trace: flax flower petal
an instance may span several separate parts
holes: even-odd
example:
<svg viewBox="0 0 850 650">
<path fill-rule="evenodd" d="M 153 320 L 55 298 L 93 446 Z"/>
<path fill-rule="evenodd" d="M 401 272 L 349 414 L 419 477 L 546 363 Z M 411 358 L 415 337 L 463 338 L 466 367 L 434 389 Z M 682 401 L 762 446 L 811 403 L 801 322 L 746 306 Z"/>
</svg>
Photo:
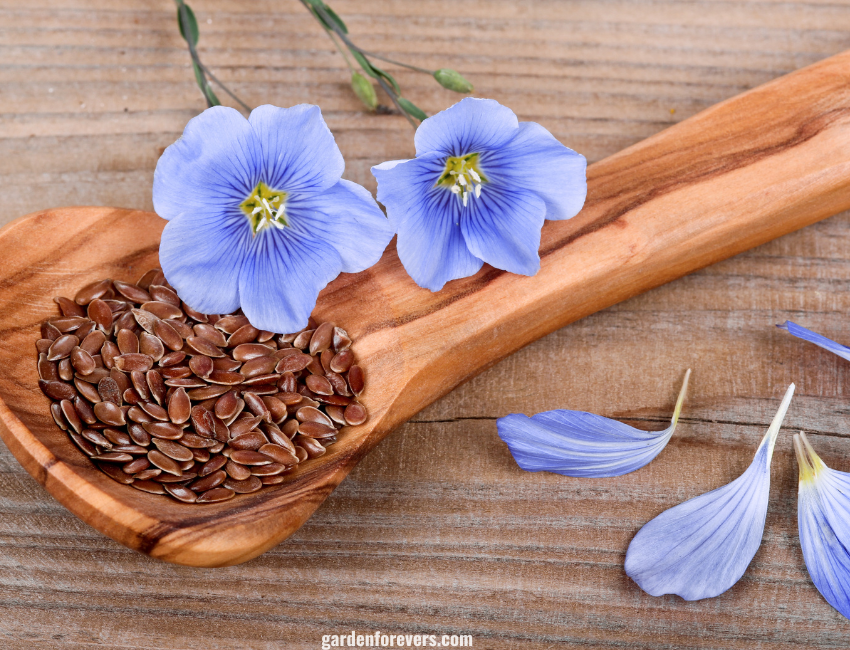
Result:
<svg viewBox="0 0 850 650">
<path fill-rule="evenodd" d="M 783 324 L 776 325 L 781 329 L 784 329 L 793 335 L 804 340 L 811 342 L 847 360 L 850 360 L 850 348 L 831 340 L 819 334 L 790 321 L 787 321 Z"/>
<path fill-rule="evenodd" d="M 718 596 L 733 586 L 745 572 L 761 543 L 767 510 L 770 484 L 770 463 L 776 439 L 794 391 L 791 383 L 768 430 L 757 449 L 753 462 L 743 474 L 729 484 L 689 500 L 662 513 L 643 527 L 630 543 L 625 560 L 625 571 L 642 589 L 651 595 L 677 594 L 686 600 L 696 600 Z"/>
<path fill-rule="evenodd" d="M 542 413 L 529 417 L 519 414 L 512 414 L 497 420 L 498 435 L 507 445 L 519 466 L 526 471 L 548 471 L 574 477 L 609 477 L 622 475 L 636 470 L 646 465 L 662 451 L 674 432 L 684 399 L 690 374 L 688 369 L 675 407 L 670 427 L 662 431 L 643 431 L 614 420 L 582 411 L 557 410 Z"/>
<path fill-rule="evenodd" d="M 805 563 L 813 583 L 824 598 L 842 615 L 850 619 L 850 474 L 828 468 L 817 455 L 803 432 L 793 438 L 799 467 L 798 520 L 799 536 Z"/>
</svg>

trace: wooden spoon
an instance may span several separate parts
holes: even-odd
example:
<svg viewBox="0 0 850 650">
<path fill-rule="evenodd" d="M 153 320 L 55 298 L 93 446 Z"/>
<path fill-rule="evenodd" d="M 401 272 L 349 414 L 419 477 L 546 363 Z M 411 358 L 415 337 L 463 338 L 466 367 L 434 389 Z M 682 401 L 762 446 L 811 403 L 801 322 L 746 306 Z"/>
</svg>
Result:
<svg viewBox="0 0 850 650">
<path fill-rule="evenodd" d="M 285 484 L 219 504 L 193 507 L 118 484 L 97 470 L 53 423 L 46 399 L 37 388 L 35 343 L 41 321 L 56 313 L 53 295 L 72 295 L 85 284 L 105 277 L 133 281 L 157 262 L 158 242 L 164 222 L 152 213 L 106 208 L 64 208 L 33 214 L 15 221 L 0 232 L 0 434 L 20 463 L 57 499 L 87 523 L 129 547 L 169 562 L 199 566 L 220 566 L 243 562 L 278 544 L 300 526 L 353 467 L 387 433 L 448 391 L 526 344 L 566 324 L 687 273 L 849 208 L 850 190 L 850 53 L 843 53 L 727 101 L 589 168 L 589 200 L 580 215 L 567 222 L 547 222 L 543 230 L 540 273 L 530 279 L 485 267 L 473 277 L 453 282 L 437 294 L 418 288 L 406 274 L 392 248 L 372 270 L 338 278 L 322 294 L 314 316 L 337 322 L 351 333 L 368 381 L 363 400 L 372 415 L 366 424 L 348 431 L 323 457 L 305 462 Z"/>
</svg>

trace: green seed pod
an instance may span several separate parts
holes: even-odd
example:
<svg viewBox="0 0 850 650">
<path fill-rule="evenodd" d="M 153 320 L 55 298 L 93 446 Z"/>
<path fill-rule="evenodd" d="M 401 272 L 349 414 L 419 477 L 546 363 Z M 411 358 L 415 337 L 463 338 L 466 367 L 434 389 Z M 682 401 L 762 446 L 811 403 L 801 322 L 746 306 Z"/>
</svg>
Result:
<svg viewBox="0 0 850 650">
<path fill-rule="evenodd" d="M 362 74 L 355 72 L 352 74 L 351 85 L 353 90 L 357 96 L 368 109 L 373 111 L 376 109 L 378 102 L 374 87 Z"/>
<path fill-rule="evenodd" d="M 434 78 L 445 88 L 460 93 L 469 93 L 473 91 L 473 85 L 463 77 L 460 73 L 451 69 L 439 69 L 434 74 Z"/>
</svg>

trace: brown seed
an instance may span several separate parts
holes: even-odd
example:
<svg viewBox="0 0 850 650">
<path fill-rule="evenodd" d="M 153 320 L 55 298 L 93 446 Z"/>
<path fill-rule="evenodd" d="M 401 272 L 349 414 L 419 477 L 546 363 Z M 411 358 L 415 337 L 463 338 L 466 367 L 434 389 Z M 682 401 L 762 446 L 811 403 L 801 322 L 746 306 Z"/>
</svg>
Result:
<svg viewBox="0 0 850 650">
<path fill-rule="evenodd" d="M 216 370 L 211 373 L 207 379 L 208 382 L 228 386 L 237 385 L 243 382 L 244 378 L 240 373 L 234 372 L 220 371 Z"/>
<path fill-rule="evenodd" d="M 110 377 L 103 377 L 98 384 L 98 392 L 102 401 L 110 402 L 116 406 L 120 406 L 122 403 L 122 392 L 116 381 Z"/>
<path fill-rule="evenodd" d="M 152 441 L 155 446 L 165 455 L 177 461 L 186 461 L 194 459 L 192 452 L 189 449 L 178 443 L 165 439 L 154 438 Z"/>
<path fill-rule="evenodd" d="M 115 368 L 114 368 L 109 371 L 109 377 L 117 384 L 119 391 L 123 392 L 132 387 L 132 383 L 128 375 Z"/>
<path fill-rule="evenodd" d="M 238 494 L 255 492 L 259 490 L 264 486 L 262 482 L 257 476 L 249 476 L 246 480 L 238 481 L 229 477 L 224 482 L 224 487 L 232 490 Z"/>
<path fill-rule="evenodd" d="M 105 367 L 109 369 L 115 367 L 115 361 L 120 354 L 120 351 L 115 343 L 111 341 L 106 341 L 101 348 L 101 356 Z"/>
<path fill-rule="evenodd" d="M 172 305 L 178 308 L 181 306 L 181 301 L 175 292 L 168 287 L 161 285 L 150 285 L 148 289 L 149 292 L 154 301 L 164 302 Z"/>
<path fill-rule="evenodd" d="M 310 375 L 306 377 L 306 384 L 309 389 L 315 393 L 322 395 L 329 395 L 334 393 L 333 388 L 327 378 L 319 375 Z"/>
<path fill-rule="evenodd" d="M 75 376 L 74 370 L 69 358 L 64 358 L 59 361 L 57 365 L 57 372 L 61 380 L 67 381 L 71 381 Z"/>
<path fill-rule="evenodd" d="M 76 395 L 76 390 L 70 384 L 60 381 L 51 381 L 39 380 L 38 384 L 41 390 L 49 397 L 55 400 L 67 399 L 72 400 Z"/>
<path fill-rule="evenodd" d="M 155 334 L 154 328 L 156 323 L 160 320 L 159 318 L 149 311 L 133 308 L 131 311 L 137 323 L 147 332 L 151 334 Z"/>
<path fill-rule="evenodd" d="M 142 401 L 139 405 L 146 413 L 156 420 L 163 421 L 168 421 L 169 417 L 167 411 L 162 407 L 157 404 L 150 402 L 146 402 Z"/>
<path fill-rule="evenodd" d="M 242 382 L 242 386 L 251 387 L 250 390 L 258 394 L 274 394 L 278 392 L 276 385 L 277 381 L 280 379 L 281 375 L 276 373 L 269 374 L 257 375 L 247 379 Z"/>
<path fill-rule="evenodd" d="M 278 364 L 278 360 L 273 357 L 267 356 L 252 359 L 245 362 L 240 369 L 240 373 L 247 379 L 261 375 L 265 375 L 273 372 Z"/>
<path fill-rule="evenodd" d="M 196 432 L 203 437 L 212 438 L 215 434 L 215 425 L 212 414 L 208 410 L 201 406 L 194 406 L 191 411 L 191 420 Z"/>
<path fill-rule="evenodd" d="M 158 476 L 162 473 L 162 470 L 158 468 L 153 467 L 137 473 L 134 477 L 137 480 L 149 480 L 154 478 Z"/>
<path fill-rule="evenodd" d="M 165 472 L 175 476 L 182 476 L 183 472 L 177 462 L 160 451 L 155 449 L 153 449 L 148 452 L 147 457 L 151 463 Z"/>
<path fill-rule="evenodd" d="M 150 389 L 147 382 L 146 374 L 141 371 L 131 371 L 130 376 L 133 386 L 138 393 L 142 400 L 146 401 L 151 399 Z"/>
<path fill-rule="evenodd" d="M 53 299 L 58 305 L 64 317 L 84 317 L 86 314 L 84 309 L 68 298 L 59 296 L 61 297 L 54 297 Z"/>
<path fill-rule="evenodd" d="M 177 461 L 182 470 L 185 474 L 190 472 L 196 475 L 196 472 L 191 472 L 194 467 L 194 456 L 192 459 L 185 461 Z"/>
<path fill-rule="evenodd" d="M 153 481 L 145 480 L 134 480 L 131 486 L 141 491 L 153 494 L 162 495 L 167 493 L 162 484 Z"/>
<path fill-rule="evenodd" d="M 261 398 L 266 408 L 270 414 L 271 421 L 278 424 L 282 422 L 287 416 L 288 412 L 285 404 L 274 396 L 265 396 Z"/>
<path fill-rule="evenodd" d="M 233 462 L 243 465 L 255 466 L 260 465 L 264 465 L 272 463 L 273 459 L 265 455 L 255 451 L 245 450 L 236 450 L 232 452 L 230 457 Z"/>
<path fill-rule="evenodd" d="M 48 352 L 49 348 L 53 341 L 50 339 L 43 338 L 36 341 L 36 347 L 39 354 L 45 354 Z"/>
<path fill-rule="evenodd" d="M 180 320 L 170 319 L 163 321 L 170 326 L 184 339 L 194 335 L 194 332 L 191 326 L 185 323 Z"/>
<path fill-rule="evenodd" d="M 206 386 L 202 388 L 196 388 L 188 391 L 188 394 L 191 399 L 200 401 L 217 397 L 227 392 L 229 389 L 229 385 L 215 385 L 211 386 Z"/>
<path fill-rule="evenodd" d="M 335 427 L 326 425 L 318 422 L 307 421 L 305 422 L 301 422 L 298 426 L 298 430 L 301 435 L 319 439 L 331 437 L 336 435 L 336 431 Z"/>
<path fill-rule="evenodd" d="M 269 485 L 276 485 L 281 484 L 286 481 L 286 477 L 282 475 L 274 475 L 272 476 L 266 476 L 260 477 L 261 481 L 264 486 Z"/>
<path fill-rule="evenodd" d="M 92 457 L 98 454 L 97 448 L 91 443 L 75 432 L 71 431 L 70 430 L 69 435 L 74 443 L 81 449 L 86 456 Z"/>
<path fill-rule="evenodd" d="M 66 318 L 57 318 L 50 321 L 50 325 L 61 333 L 66 333 L 79 330 L 84 326 L 92 322 L 87 318 L 73 317 L 68 317 Z"/>
<path fill-rule="evenodd" d="M 277 394 L 278 390 L 274 384 L 250 385 L 245 385 L 249 382 L 245 382 L 244 385 L 243 394 L 247 392 L 253 393 L 260 396 Z"/>
<path fill-rule="evenodd" d="M 139 352 L 150 357 L 156 362 L 161 362 L 165 354 L 165 347 L 161 339 L 146 332 L 142 332 L 138 338 L 139 340 Z"/>
<path fill-rule="evenodd" d="M 291 439 L 297 433 L 300 422 L 293 419 L 285 422 L 282 428 L 283 433 Z"/>
<path fill-rule="evenodd" d="M 316 401 L 326 405 L 331 405 L 346 406 L 352 402 L 353 398 L 336 395 L 325 395 L 313 394 Z"/>
<path fill-rule="evenodd" d="M 149 460 L 145 457 L 140 457 L 142 458 L 137 458 L 123 466 L 122 469 L 125 473 L 131 474 L 135 474 L 146 469 L 151 466 Z"/>
<path fill-rule="evenodd" d="M 78 346 L 80 341 L 78 337 L 74 335 L 67 334 L 60 336 L 52 342 L 47 353 L 47 359 L 50 361 L 56 361 L 68 357 L 74 348 Z"/>
<path fill-rule="evenodd" d="M 338 353 L 348 349 L 352 342 L 346 331 L 338 327 L 334 327 L 333 344 L 333 349 Z"/>
<path fill-rule="evenodd" d="M 248 479 L 251 475 L 251 469 L 232 460 L 227 460 L 225 467 L 226 473 L 235 480 L 243 480 Z"/>
<path fill-rule="evenodd" d="M 132 305 L 125 300 L 121 299 L 115 299 L 103 298 L 103 302 L 109 307 L 114 317 L 116 313 L 117 314 L 122 314 L 126 312 Z"/>
<path fill-rule="evenodd" d="M 336 394 L 344 396 L 351 396 L 352 394 L 343 376 L 335 372 L 331 371 L 326 373 L 325 377 L 331 385 Z"/>
<path fill-rule="evenodd" d="M 54 341 L 62 335 L 62 332 L 55 326 L 51 322 L 46 322 L 41 324 L 40 331 L 42 339 L 46 339 L 50 341 Z"/>
<path fill-rule="evenodd" d="M 224 371 L 237 371 L 241 366 L 241 362 L 235 360 L 228 357 L 221 357 L 213 359 L 214 368 L 215 370 Z"/>
<path fill-rule="evenodd" d="M 95 457 L 94 460 L 115 463 L 126 463 L 132 460 L 133 456 L 127 453 L 123 453 L 111 451 L 102 453 Z"/>
<path fill-rule="evenodd" d="M 151 357 L 140 353 L 125 354 L 115 357 L 115 367 L 125 372 L 140 371 L 145 372 L 151 369 L 153 365 L 153 361 Z"/>
<path fill-rule="evenodd" d="M 310 339 L 309 346 L 309 353 L 312 355 L 320 354 L 331 346 L 333 337 L 334 325 L 329 322 L 324 322 L 317 327 Z"/>
<path fill-rule="evenodd" d="M 244 343 L 246 344 L 241 344 L 234 348 L 231 353 L 234 359 L 243 362 L 258 358 L 271 356 L 270 355 L 275 351 L 266 345 L 255 343 Z"/>
<path fill-rule="evenodd" d="M 182 445 L 192 449 L 209 449 L 218 445 L 219 444 L 215 439 L 207 438 L 192 433 L 184 432 L 184 435 L 180 438 L 180 442 Z"/>
<path fill-rule="evenodd" d="M 213 326 L 227 334 L 234 334 L 239 328 L 249 324 L 248 320 L 245 316 L 239 315 L 229 315 L 231 316 L 226 316 L 218 320 Z"/>
<path fill-rule="evenodd" d="M 181 351 L 172 351 L 163 355 L 158 364 L 162 367 L 172 367 L 181 363 L 187 355 Z"/>
<path fill-rule="evenodd" d="M 297 457 L 300 463 L 305 462 L 309 458 L 309 454 L 307 452 L 304 448 L 300 446 L 296 446 L 295 449 Z"/>
<path fill-rule="evenodd" d="M 185 485 L 170 483 L 162 483 L 163 487 L 171 496 L 180 501 L 187 503 L 195 503 L 197 499 L 197 494 L 184 486 Z"/>
<path fill-rule="evenodd" d="M 311 357 L 311 360 L 306 369 L 312 374 L 319 376 L 324 376 L 325 372 L 320 362 L 318 357 Z"/>
<path fill-rule="evenodd" d="M 135 388 L 129 388 L 122 393 L 123 401 L 130 405 L 138 405 L 143 400 Z"/>
<path fill-rule="evenodd" d="M 151 416 L 139 406 L 133 405 L 128 409 L 127 417 L 133 422 L 143 424 L 156 422 L 156 419 Z"/>
<path fill-rule="evenodd" d="M 271 444 L 274 444 L 288 450 L 294 454 L 294 446 L 288 436 L 280 429 L 275 426 L 270 425 L 266 425 L 262 428 Z"/>
<path fill-rule="evenodd" d="M 292 342 L 292 347 L 297 348 L 302 350 L 306 349 L 309 345 L 310 341 L 315 330 L 313 329 L 309 329 L 303 331 L 298 334 Z"/>
<path fill-rule="evenodd" d="M 275 371 L 279 373 L 293 373 L 306 369 L 312 360 L 311 356 L 301 353 L 303 354 L 296 354 L 288 355 L 281 359 L 275 367 Z"/>
<path fill-rule="evenodd" d="M 189 420 L 191 413 L 191 403 L 186 391 L 182 386 L 173 392 L 168 400 L 168 415 L 172 422 L 176 424 L 182 424 Z"/>
<path fill-rule="evenodd" d="M 214 408 L 216 416 L 225 421 L 234 416 L 238 413 L 238 400 L 235 392 L 231 390 L 218 397 Z"/>
<path fill-rule="evenodd" d="M 122 354 L 133 353 L 139 353 L 140 347 L 140 343 L 139 339 L 133 331 L 128 329 L 122 329 L 117 332 L 116 340 L 119 350 Z"/>
<path fill-rule="evenodd" d="M 125 453 L 133 455 L 142 455 L 146 454 L 147 450 L 146 448 L 141 446 L 131 444 L 129 445 L 114 445 L 111 451 Z"/>
<path fill-rule="evenodd" d="M 365 377 L 362 368 L 358 365 L 352 365 L 347 374 L 347 381 L 352 392 L 356 395 L 360 395 L 364 389 L 365 383 Z"/>
<path fill-rule="evenodd" d="M 141 309 L 144 311 L 150 312 L 160 319 L 178 319 L 184 316 L 182 310 L 176 306 L 165 302 L 157 301 L 152 301 L 143 303 Z"/>
<path fill-rule="evenodd" d="M 123 412 L 117 405 L 110 401 L 104 401 L 95 404 L 93 408 L 96 416 L 100 421 L 108 425 L 119 426 L 126 424 L 126 420 Z"/>
<path fill-rule="evenodd" d="M 199 477 L 204 477 L 213 473 L 223 468 L 229 460 L 226 457 L 219 455 L 212 458 L 202 466 L 198 473 Z"/>
<path fill-rule="evenodd" d="M 113 445 L 101 432 L 91 429 L 84 429 L 81 433 L 82 437 L 93 444 L 104 449 L 111 450 Z"/>
<path fill-rule="evenodd" d="M 354 426 L 362 424 L 368 419 L 368 413 L 365 407 L 361 403 L 355 402 L 346 407 L 344 413 L 344 417 L 347 424 Z"/>
<path fill-rule="evenodd" d="M 199 354 L 215 358 L 225 356 L 223 352 L 215 345 L 205 338 L 195 336 L 191 336 L 186 339 L 187 346 Z"/>
<path fill-rule="evenodd" d="M 97 466 L 106 474 L 111 478 L 123 484 L 129 485 L 134 482 L 133 476 L 127 474 L 118 467 L 109 463 L 97 463 Z"/>
<path fill-rule="evenodd" d="M 112 310 L 103 300 L 95 299 L 88 304 L 87 312 L 89 319 L 96 323 L 99 329 L 106 332 L 111 330 L 113 323 L 113 317 Z"/>
<path fill-rule="evenodd" d="M 199 323 L 208 323 L 208 316 L 191 308 L 191 307 L 184 302 L 182 304 L 182 308 L 184 312 L 190 318 L 194 320 Z"/>
<path fill-rule="evenodd" d="M 111 289 L 112 283 L 110 279 L 104 279 L 85 286 L 75 295 L 75 302 L 79 305 L 87 305 L 94 300 L 106 296 Z"/>
<path fill-rule="evenodd" d="M 146 422 L 141 424 L 145 431 L 153 437 L 171 440 L 175 440 L 180 439 L 183 435 L 183 429 L 179 426 L 171 423 L 163 422 Z"/>
<path fill-rule="evenodd" d="M 210 376 L 214 369 L 212 358 L 202 355 L 197 355 L 190 358 L 189 363 L 189 367 L 195 375 L 202 378 L 206 378 Z"/>
<path fill-rule="evenodd" d="M 101 330 L 95 330 L 85 337 L 80 344 L 80 348 L 92 355 L 100 354 L 103 346 L 106 341 L 106 336 Z"/>
<path fill-rule="evenodd" d="M 192 472 L 185 472 L 179 476 L 167 473 L 159 475 L 152 480 L 165 484 L 171 484 L 176 483 L 185 484 L 197 477 L 196 473 Z"/>
<path fill-rule="evenodd" d="M 253 342 L 256 338 L 260 331 L 248 323 L 242 326 L 238 329 L 227 339 L 227 347 L 235 347 L 241 344 Z"/>
<path fill-rule="evenodd" d="M 40 379 L 47 381 L 55 381 L 59 379 L 57 364 L 48 360 L 46 352 L 39 355 L 38 362 L 38 372 Z"/>
<path fill-rule="evenodd" d="M 282 392 L 275 396 L 279 400 L 286 406 L 292 406 L 300 404 L 304 398 L 300 393 L 294 392 Z"/>
<path fill-rule="evenodd" d="M 82 396 L 90 402 L 93 403 L 101 401 L 100 395 L 92 384 L 79 378 L 74 378 L 74 384 Z"/>
<path fill-rule="evenodd" d="M 253 466 L 251 469 L 252 475 L 260 477 L 264 476 L 277 475 L 281 474 L 291 467 L 280 463 L 271 463 L 271 464 L 260 466 Z"/>
<path fill-rule="evenodd" d="M 76 372 L 82 375 L 87 375 L 94 371 L 96 364 L 91 355 L 80 347 L 75 347 L 71 352 L 70 361 Z"/>
<path fill-rule="evenodd" d="M 318 458 L 326 453 L 325 447 L 319 442 L 309 437 L 300 436 L 297 442 L 296 451 L 299 447 L 304 449 L 308 458 Z M 299 460 L 301 459 L 299 455 Z"/>
<path fill-rule="evenodd" d="M 95 424 L 97 420 L 91 405 L 86 400 L 79 396 L 74 399 L 74 408 L 81 420 L 87 424 L 91 425 Z"/>
<path fill-rule="evenodd" d="M 236 493 L 231 489 L 219 487 L 207 491 L 199 495 L 196 503 L 213 503 L 225 501 L 234 498 Z"/>
<path fill-rule="evenodd" d="M 122 313 L 115 319 L 114 326 L 115 332 L 125 329 L 135 329 L 136 325 L 136 321 L 134 316 L 130 310 Z"/>
<path fill-rule="evenodd" d="M 162 342 L 166 347 L 173 351 L 177 351 L 182 349 L 184 343 L 183 339 L 176 329 L 170 324 L 162 320 L 157 320 L 153 325 L 153 332 Z"/>
<path fill-rule="evenodd" d="M 296 418 L 301 422 L 306 422 L 311 421 L 326 425 L 328 427 L 332 427 L 333 425 L 332 421 L 325 413 L 314 407 L 305 406 L 298 409 L 296 413 Z"/>
<path fill-rule="evenodd" d="M 154 279 L 161 275 L 161 269 L 152 269 L 145 272 L 140 279 L 136 282 L 136 286 L 137 286 L 145 290 L 147 290 L 152 283 L 154 283 Z"/>
<path fill-rule="evenodd" d="M 75 432 L 80 433 L 82 430 L 82 422 L 73 404 L 70 400 L 64 399 L 60 403 L 60 408 L 66 421 Z"/>
<path fill-rule="evenodd" d="M 136 303 L 142 303 L 150 301 L 150 296 L 146 290 L 138 286 L 115 280 L 112 284 L 120 294 L 132 301 Z"/>
<path fill-rule="evenodd" d="M 260 447 L 257 451 L 272 458 L 277 463 L 285 465 L 293 465 L 298 463 L 298 460 L 294 452 L 294 446 L 292 451 L 279 445 L 273 444 L 267 444 Z"/>
<path fill-rule="evenodd" d="M 252 393 L 245 393 L 243 396 L 245 403 L 249 410 L 256 416 L 262 416 L 266 421 L 270 421 L 271 419 L 268 408 L 266 406 L 262 398 Z"/>
<path fill-rule="evenodd" d="M 256 428 L 263 419 L 263 416 L 255 416 L 236 420 L 229 426 L 231 439 L 243 435 Z"/>
<path fill-rule="evenodd" d="M 55 422 L 62 430 L 67 431 L 69 427 L 62 413 L 62 410 L 58 402 L 53 402 L 50 406 L 51 414 Z"/>
<path fill-rule="evenodd" d="M 153 398 L 161 405 L 165 400 L 167 391 L 161 374 L 155 370 L 149 370 L 145 376 L 147 385 Z"/>
<path fill-rule="evenodd" d="M 166 381 L 166 385 L 171 386 L 183 386 L 187 388 L 194 387 L 200 387 L 208 385 L 204 380 L 193 376 L 191 370 L 188 366 L 181 366 L 172 366 L 160 369 L 160 374 Z M 180 381 L 169 382 L 169 380 L 182 380 Z"/>
<path fill-rule="evenodd" d="M 128 445 L 132 444 L 130 437 L 125 433 L 116 429 L 106 428 L 102 432 L 105 438 L 111 443 L 115 445 Z"/>
<path fill-rule="evenodd" d="M 274 337 L 276 333 L 269 331 L 265 330 L 261 330 L 259 334 L 257 335 L 256 340 L 259 343 L 265 343 L 271 341 Z"/>
<path fill-rule="evenodd" d="M 142 446 L 147 446 L 151 444 L 151 436 L 144 430 L 143 426 L 137 423 L 130 423 L 128 426 L 128 432 L 133 443 Z"/>
<path fill-rule="evenodd" d="M 226 347 L 226 339 L 222 332 L 211 325 L 204 323 L 196 324 L 193 328 L 193 335 L 207 340 L 217 347 Z"/>
<path fill-rule="evenodd" d="M 203 448 L 198 448 L 192 447 L 191 450 L 192 451 L 195 463 L 205 463 L 210 460 L 211 454 L 207 449 Z M 184 434 L 184 439 L 187 435 L 189 434 Z"/>
<path fill-rule="evenodd" d="M 222 470 L 218 470 L 206 476 L 199 478 L 187 487 L 196 492 L 204 492 L 220 485 L 226 480 L 227 476 L 226 472 Z"/>
<path fill-rule="evenodd" d="M 268 440 L 266 438 L 260 431 L 255 430 L 248 433 L 232 438 L 229 442 L 230 447 L 235 450 L 249 450 L 256 451 L 264 445 L 268 444 Z"/>
</svg>

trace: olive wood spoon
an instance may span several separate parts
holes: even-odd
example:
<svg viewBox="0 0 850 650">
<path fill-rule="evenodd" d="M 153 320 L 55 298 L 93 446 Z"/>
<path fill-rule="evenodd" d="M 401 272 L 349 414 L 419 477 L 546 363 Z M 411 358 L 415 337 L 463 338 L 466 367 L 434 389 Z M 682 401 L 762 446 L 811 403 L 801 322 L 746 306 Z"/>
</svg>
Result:
<svg viewBox="0 0 850 650">
<path fill-rule="evenodd" d="M 535 277 L 512 275 L 486 266 L 473 277 L 452 282 L 436 294 L 417 287 L 404 271 L 392 246 L 368 272 L 338 277 L 322 294 L 314 315 L 319 321 L 332 320 L 349 331 L 368 382 L 362 400 L 371 413 L 366 424 L 347 430 L 323 457 L 305 462 L 280 486 L 208 506 L 188 505 L 118 484 L 95 468 L 51 420 L 48 400 L 37 388 L 35 342 L 41 321 L 56 314 L 53 295 L 73 296 L 81 286 L 103 277 L 132 281 L 157 263 L 158 242 L 164 222 L 152 213 L 108 208 L 78 207 L 50 210 L 23 217 L 0 231 L 0 435 L 17 459 L 52 495 L 83 520 L 124 545 L 168 562 L 200 566 L 219 566 L 245 562 L 279 543 L 301 526 L 356 463 L 390 431 L 459 384 L 535 339 L 578 319 L 702 267 L 768 241 L 850 207 L 850 53 L 843 53 L 722 103 L 588 168 L 589 196 L 584 210 L 572 220 L 545 223 L 540 251 L 543 265 Z"/>
</svg>

